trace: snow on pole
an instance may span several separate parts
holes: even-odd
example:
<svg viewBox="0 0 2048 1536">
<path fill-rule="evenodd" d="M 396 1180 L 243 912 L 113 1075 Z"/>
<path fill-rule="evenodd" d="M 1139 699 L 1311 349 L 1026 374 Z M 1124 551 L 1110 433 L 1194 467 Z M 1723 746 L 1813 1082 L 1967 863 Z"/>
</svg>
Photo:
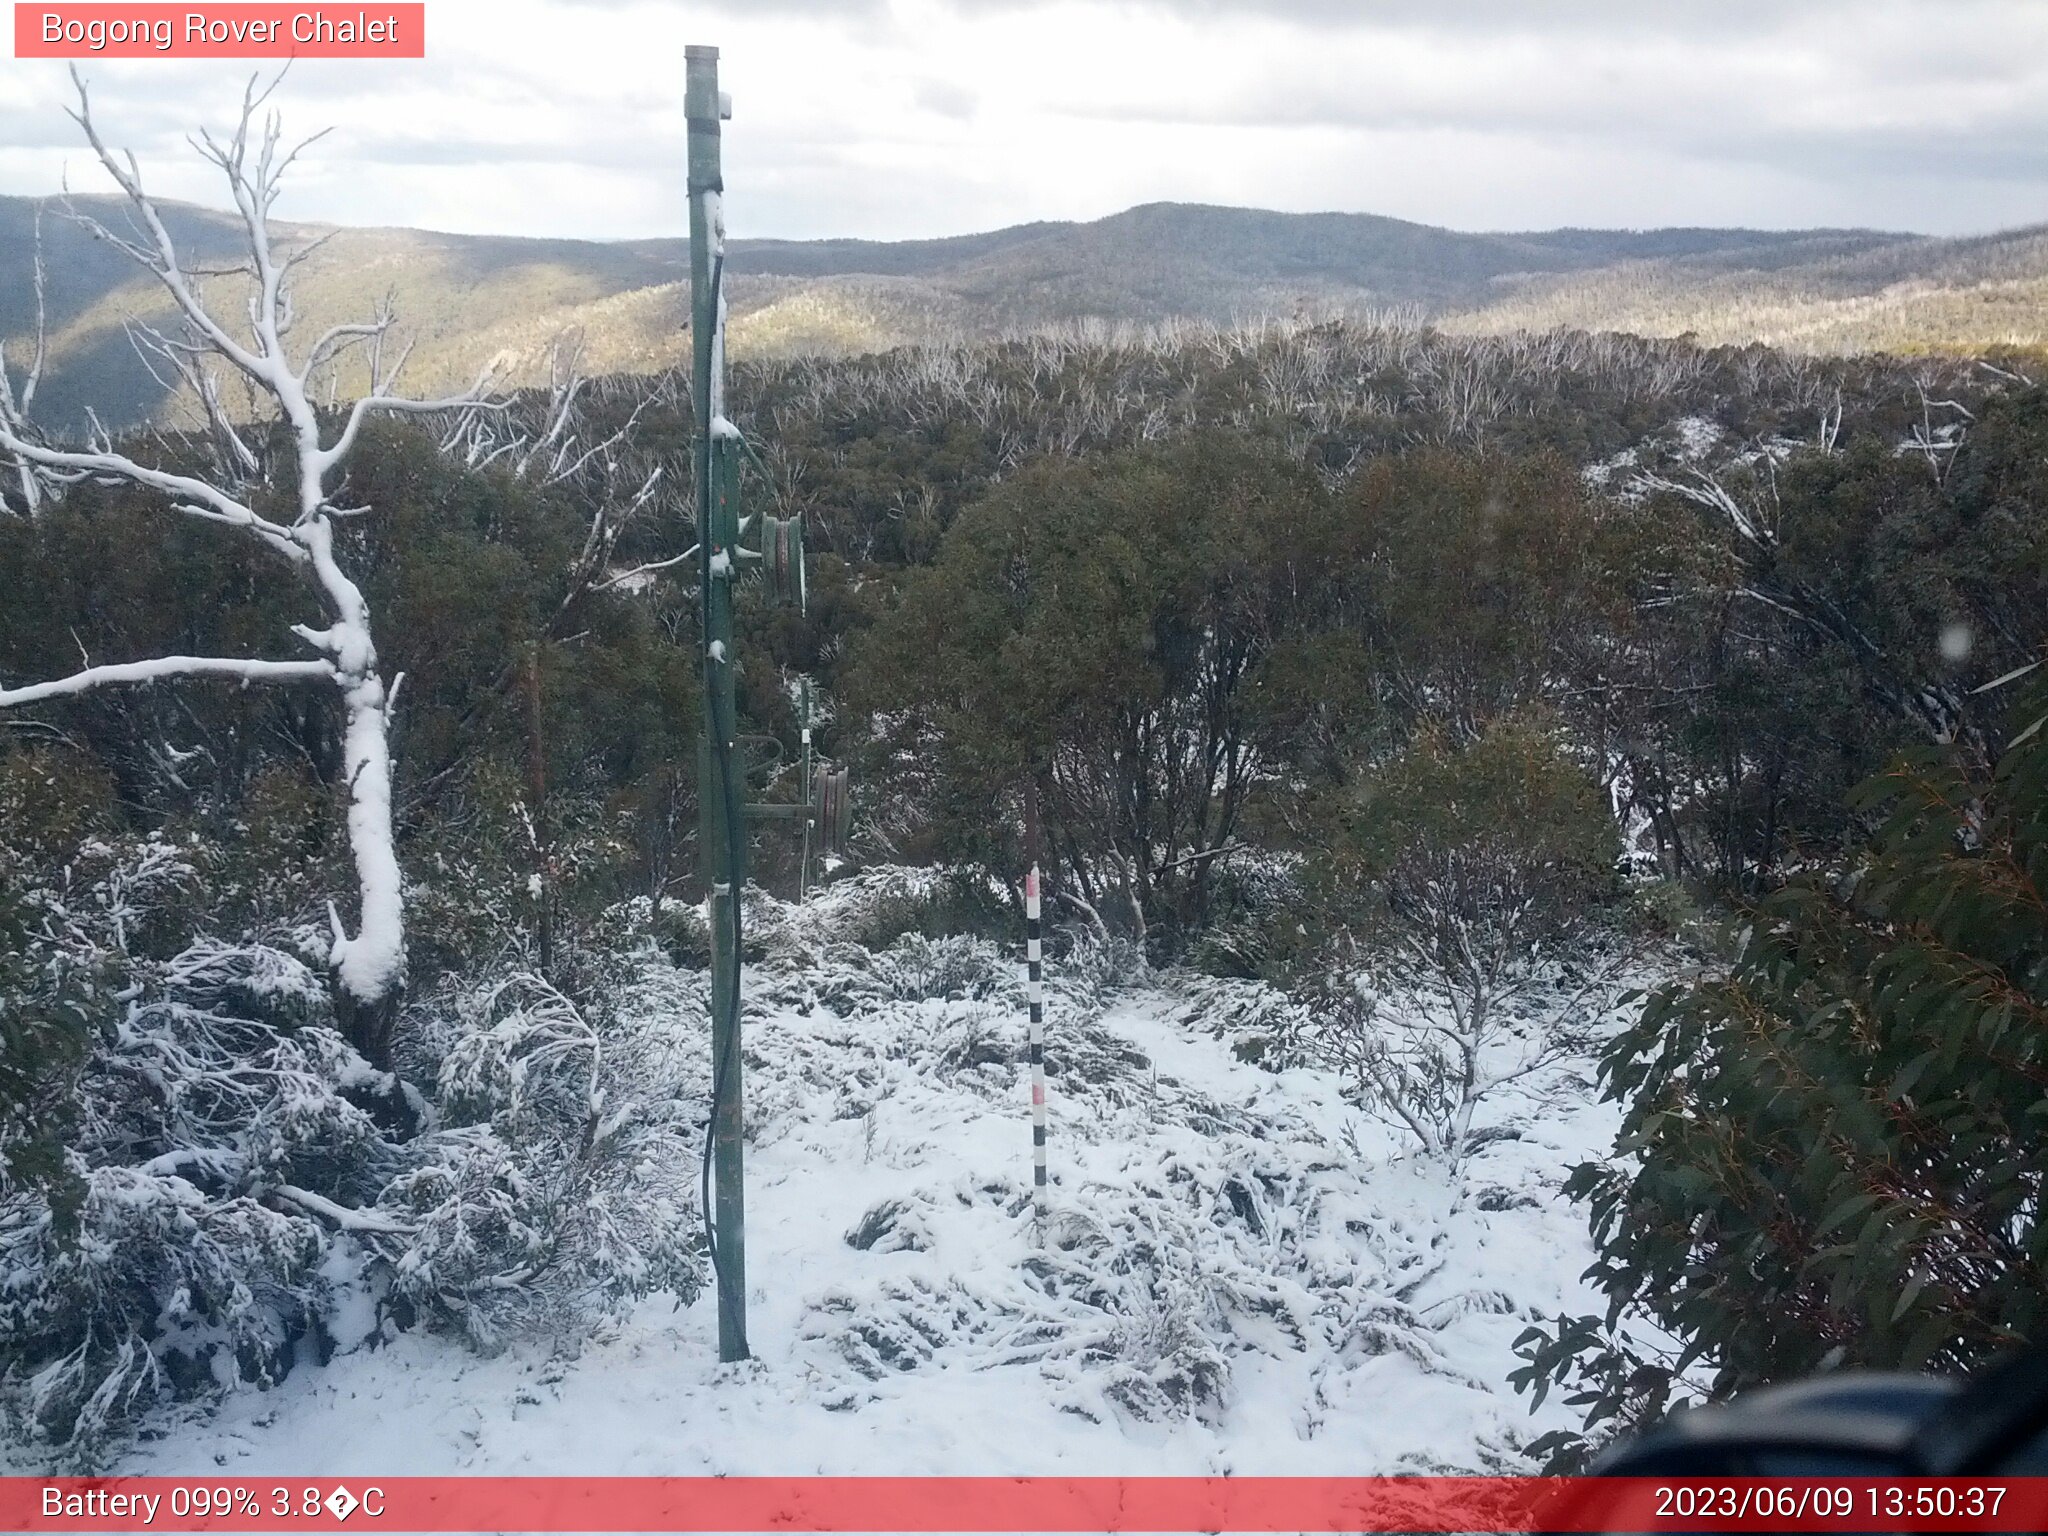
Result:
<svg viewBox="0 0 2048 1536">
<path fill-rule="evenodd" d="M 719 1352 L 723 1363 L 749 1358 L 744 1223 L 744 1134 L 740 996 L 742 891 L 746 879 L 743 788 L 735 762 L 737 702 L 732 591 L 738 538 L 738 432 L 724 416 L 723 285 L 724 238 L 720 126 L 726 106 L 717 86 L 718 49 L 686 46 L 687 191 L 689 196 L 696 515 L 704 657 L 703 724 L 699 755 L 699 848 L 704 861 L 712 955 L 712 1086 L 705 1203 L 711 1213 L 706 1233 L 717 1288 Z"/>
<path fill-rule="evenodd" d="M 1041 896 L 1036 785 L 1027 785 L 1026 807 L 1028 868 L 1025 885 L 1027 940 L 1027 996 L 1029 1012 L 1028 1053 L 1031 1070 L 1034 1226 L 1038 1241 L 1042 1244 L 1048 1197 L 1047 1150 L 1047 1107 L 1044 1072 Z"/>
</svg>

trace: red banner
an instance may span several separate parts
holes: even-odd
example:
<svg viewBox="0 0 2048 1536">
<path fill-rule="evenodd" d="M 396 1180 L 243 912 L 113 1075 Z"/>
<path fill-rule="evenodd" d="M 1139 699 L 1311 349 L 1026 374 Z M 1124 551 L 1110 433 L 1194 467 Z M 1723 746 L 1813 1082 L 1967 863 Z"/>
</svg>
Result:
<svg viewBox="0 0 2048 1536">
<path fill-rule="evenodd" d="M 425 57 L 425 5 L 422 0 L 399 3 L 308 5 L 261 3 L 142 4 L 20 3 L 14 5 L 14 42 L 16 58 L 415 58 Z"/>
<path fill-rule="evenodd" d="M 324 1530 L 563 1532 L 1439 1532 L 2048 1531 L 2048 1479 L 1711 1479 L 823 1477 L 795 1478 L 235 1478 L 0 1479 L 0 1532 L 162 1531 L 257 1532 Z"/>
</svg>

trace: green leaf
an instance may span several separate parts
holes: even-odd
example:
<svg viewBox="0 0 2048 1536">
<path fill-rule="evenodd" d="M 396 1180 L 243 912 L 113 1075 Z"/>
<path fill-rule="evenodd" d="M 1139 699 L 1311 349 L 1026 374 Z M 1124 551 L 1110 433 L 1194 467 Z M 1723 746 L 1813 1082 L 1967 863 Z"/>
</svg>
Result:
<svg viewBox="0 0 2048 1536">
<path fill-rule="evenodd" d="M 1875 1204 L 1883 1197 L 1879 1193 L 1865 1191 L 1852 1196 L 1836 1205 L 1822 1220 L 1816 1229 L 1816 1236 L 1823 1236 L 1841 1226 Z"/>
<path fill-rule="evenodd" d="M 1895 1324 L 1903 1317 L 1920 1295 L 1925 1285 L 1925 1277 L 1916 1274 L 1903 1289 L 1890 1314 L 1889 1322 Z"/>
</svg>

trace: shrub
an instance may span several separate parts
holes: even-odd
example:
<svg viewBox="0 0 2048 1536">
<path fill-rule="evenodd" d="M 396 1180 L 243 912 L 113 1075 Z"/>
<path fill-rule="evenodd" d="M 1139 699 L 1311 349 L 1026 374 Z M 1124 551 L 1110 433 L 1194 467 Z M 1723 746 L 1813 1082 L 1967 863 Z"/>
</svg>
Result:
<svg viewBox="0 0 2048 1536">
<path fill-rule="evenodd" d="M 1533 995 L 1554 979 L 1548 962 L 1590 934 L 1597 900 L 1612 886 L 1617 838 L 1600 790 L 1540 723 L 1509 719 L 1464 742 L 1426 730 L 1406 751 L 1353 784 L 1324 811 L 1325 841 L 1316 869 L 1331 932 L 1307 965 L 1303 986 L 1319 1014 L 1309 1043 L 1328 1064 L 1350 1076 L 1362 1099 L 1410 1131 L 1425 1152 L 1455 1164 L 1471 1138 L 1476 1113 L 1488 1095 L 1550 1067 L 1573 1047 L 1585 997 L 1536 1009 Z"/>
<path fill-rule="evenodd" d="M 1628 1106 L 1616 1151 L 1625 1163 L 1578 1168 L 1569 1188 L 1589 1201 L 1599 1260 L 1589 1274 L 1609 1298 L 1607 1317 L 1569 1319 L 1523 1334 L 1522 1388 L 1568 1387 L 1593 1426 L 1638 1424 L 1661 1415 L 1696 1372 L 1712 1396 L 1833 1365 L 1966 1370 L 2048 1332 L 2048 1136 L 2048 905 L 2048 744 L 2039 728 L 2048 696 L 2038 689 L 2021 718 L 2035 720 L 1986 777 L 1958 751 L 1923 750 L 1863 787 L 1857 804 L 1883 820 L 1848 891 L 1809 879 L 1762 903 L 1748 921 L 1730 974 L 1658 992 L 1602 1065 L 1607 1096 Z M 1667 1352 L 1630 1341 L 1627 1324 L 1645 1318 L 1674 1342 Z"/>
<path fill-rule="evenodd" d="M 702 1286 L 695 1180 L 700 1156 L 694 1070 L 682 1059 L 694 1041 L 663 1020 L 604 1015 L 535 974 L 520 972 L 452 994 L 455 1037 L 438 1070 L 438 1095 L 445 1123 L 413 1144 L 404 1170 L 383 1190 L 367 1240 L 389 1267 L 393 1295 L 403 1308 L 458 1331 L 477 1346 L 493 1350 L 523 1332 L 572 1344 L 631 1301 L 660 1290 L 689 1302 Z"/>
</svg>

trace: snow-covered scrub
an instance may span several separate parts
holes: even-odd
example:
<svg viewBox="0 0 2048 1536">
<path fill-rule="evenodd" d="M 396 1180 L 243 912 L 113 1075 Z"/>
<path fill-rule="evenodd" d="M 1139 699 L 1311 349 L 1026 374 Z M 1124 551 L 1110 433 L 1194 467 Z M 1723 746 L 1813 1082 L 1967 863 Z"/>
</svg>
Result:
<svg viewBox="0 0 2048 1536">
<path fill-rule="evenodd" d="M 1535 1320 L 1586 1306 L 1584 1221 L 1557 1193 L 1564 1169 L 1611 1141 L 1614 1111 L 1562 1090 L 1585 1063 L 1564 1061 L 1532 1100 L 1503 1101 L 1457 1170 L 1414 1155 L 1407 1141 L 1362 1113 L 1340 1073 L 1245 1061 L 1235 1033 L 1289 1005 L 1256 985 L 1088 963 L 1056 946 L 1047 968 L 1053 1201 L 1042 1230 L 1033 1221 L 1022 964 L 987 940 L 906 935 L 872 950 L 841 936 L 872 917 L 872 885 L 794 908 L 750 895 L 745 1025 L 753 1362 L 718 1365 L 713 1310 L 656 1300 L 584 1338 L 580 1353 L 503 1335 L 509 1347 L 481 1356 L 443 1334 L 385 1326 L 277 1387 L 228 1393 L 215 1411 L 127 1451 L 123 1471 L 275 1473 L 1339 1472 L 1530 1469 L 1520 1447 L 1573 1419 L 1554 1402 L 1534 1418 L 1506 1383 L 1514 1338 Z M 646 945 L 609 961 L 602 1020 L 534 980 L 505 978 L 434 1011 L 447 1038 L 416 1047 L 435 1060 L 443 1115 L 481 1087 L 495 1136 L 543 1123 L 558 1148 L 572 1129 L 607 1126 L 630 1082 L 663 1136 L 649 1077 L 672 1073 L 673 1095 L 697 1122 L 708 1058 L 702 973 Z M 415 1261 L 448 1275 L 464 1231 L 487 1232 L 502 1207 L 476 1182 L 465 1209 Z M 445 1163 L 459 1142 L 446 1123 L 421 1137 Z M 387 1193 L 373 1219 L 428 1225 Z M 353 1243 L 397 1252 L 398 1234 L 354 1230 Z M 611 1194 L 631 1152 L 581 1189 Z M 693 1244 L 696 1214 L 681 1208 L 676 1229 Z M 472 1303 L 487 1271 L 461 1271 Z M 515 1262 L 493 1235 L 494 1264 Z"/>
<path fill-rule="evenodd" d="M 528 971 L 458 993 L 442 1025 L 447 1048 L 436 1073 L 439 1125 L 408 1146 L 404 1168 L 385 1185 L 358 1235 L 388 1278 L 387 1304 L 441 1317 L 486 1350 L 523 1335 L 572 1344 L 598 1326 L 621 1300 L 661 1292 L 687 1303 L 698 1291 L 696 1166 L 704 1090 L 700 1033 L 689 1026 L 706 1006 L 701 987 L 674 975 L 654 996 L 630 982 L 621 988 L 631 1023 L 593 1003 L 581 1007 L 553 983 Z"/>
<path fill-rule="evenodd" d="M 112 152 L 95 127 L 85 86 L 74 73 L 79 105 L 71 114 L 127 203 L 133 234 L 125 236 L 75 209 L 71 215 L 163 285 L 185 327 L 182 336 L 134 327 L 144 358 L 169 371 L 204 410 L 217 461 L 207 474 L 135 459 L 98 431 L 84 451 L 54 447 L 26 416 L 42 358 L 41 337 L 23 389 L 14 392 L 0 363 L 0 452 L 18 473 L 26 516 L 80 481 L 122 482 L 160 493 L 175 514 L 225 526 L 260 543 L 321 595 L 326 622 L 292 627 L 312 656 L 292 659 L 175 655 L 94 665 L 62 678 L 0 688 L 0 707 L 19 706 L 107 686 L 203 676 L 278 683 L 321 682 L 338 689 L 343 708 L 347 827 L 358 883 L 358 921 L 352 934 L 334 908 L 327 962 L 350 1012 L 350 1036 L 375 1059 L 383 1058 L 406 962 L 401 878 L 393 843 L 390 725 L 399 685 L 380 671 L 369 608 L 337 545 L 337 519 L 370 510 L 337 504 L 341 470 L 372 413 L 426 414 L 480 409 L 484 378 L 465 396 L 415 400 L 392 393 L 404 349 L 383 355 L 395 318 L 388 306 L 372 320 L 330 327 L 294 359 L 287 347 L 292 324 L 291 272 L 302 253 L 277 250 L 268 223 L 283 175 L 298 151 L 283 146 L 275 114 L 258 129 L 256 115 L 267 95 L 250 86 L 234 131 L 224 142 L 202 133 L 202 153 L 225 177 L 248 240 L 247 338 L 209 307 L 141 180 L 135 160 Z M 261 433 L 225 409 L 215 366 L 225 367 L 274 408 L 292 448 L 289 465 L 268 466 Z M 342 359 L 367 351 L 370 389 L 348 407 L 337 430 L 326 431 L 314 401 Z"/>
<path fill-rule="evenodd" d="M 1616 838 L 1607 799 L 1545 720 L 1509 717 L 1463 740 L 1432 729 L 1340 790 L 1319 814 L 1323 847 L 1314 866 L 1324 937 L 1296 970 L 1296 986 L 1313 1018 L 1303 1040 L 1310 1057 L 1343 1072 L 1369 1107 L 1402 1127 L 1424 1154 L 1454 1166 L 1477 1141 L 1487 1098 L 1589 1051 L 1588 1023 L 1608 1015 L 1623 988 L 1629 948 L 1606 929 L 1623 905 L 1615 899 Z"/>
<path fill-rule="evenodd" d="M 1690 414 L 1676 419 L 1638 443 L 1584 466 L 1580 474 L 1587 485 L 1625 501 L 1639 500 L 1643 493 L 1635 485 L 1636 476 L 1655 466 L 1694 469 L 1706 463 L 1728 435 L 1724 426 L 1704 415 Z"/>
<path fill-rule="evenodd" d="M 61 1178 L 0 1191 L 0 1337 L 6 1352 L 6 1408 L 24 1438 L 57 1447 L 72 1465 L 97 1466 L 147 1409 L 218 1386 L 274 1383 L 289 1369 L 303 1340 L 314 1350 L 332 1303 L 328 1234 L 317 1212 L 364 1199 L 391 1153 L 367 1110 L 348 1095 L 376 1077 L 326 1018 L 325 988 L 301 959 L 271 948 L 199 943 L 162 966 L 134 967 L 127 1000 L 101 1019 L 74 1092 Z M 322 1023 L 287 1023 L 310 1002 Z"/>
<path fill-rule="evenodd" d="M 336 1027 L 318 930 L 276 941 L 198 939 L 156 960 L 138 942 L 193 881 L 184 851 L 154 839 L 106 850 L 79 881 L 28 890 L 10 918 L 36 971 L 5 976 L 4 1009 L 33 1016 L 72 974 L 112 978 L 71 1005 L 80 1047 L 76 1072 L 45 1083 L 33 1125 L 6 1127 L 7 1181 L 0 1185 L 0 1402 L 15 1438 L 38 1462 L 94 1470 L 117 1462 L 129 1437 L 178 1403 L 208 1403 L 230 1388 L 275 1386 L 291 1370 L 406 1324 L 430 1325 L 490 1348 L 523 1335 L 569 1350 L 625 1305 L 659 1290 L 687 1302 L 698 1288 L 694 1176 L 702 1043 L 675 1022 L 702 1012 L 687 978 L 659 1006 L 639 1005 L 627 1021 L 523 971 L 418 999 L 402 1021 L 407 1064 L 422 1087 L 373 1068 Z M 55 1165 L 23 1178 L 31 1131 L 53 1145 Z M 38 1043 L 9 1022 L 0 1066 Z M 606 994 L 596 974 L 580 990 Z"/>
<path fill-rule="evenodd" d="M 1331 988 L 1304 1034 L 1308 1055 L 1348 1076 L 1364 1109 L 1410 1135 L 1425 1154 L 1455 1164 L 1487 1136 L 1525 1123 L 1559 1093 L 1591 1094 L 1589 1078 L 1550 1070 L 1594 1055 L 1624 997 L 1655 976 L 1641 956 L 1614 942 L 1590 941 L 1568 959 L 1540 953 L 1517 956 L 1478 987 L 1444 969 L 1413 967 L 1399 973 L 1408 984 L 1389 987 L 1387 972 L 1364 971 Z M 1485 1106 L 1519 1085 L 1523 1088 L 1516 1111 L 1490 1125 L 1480 1119 Z"/>
</svg>

